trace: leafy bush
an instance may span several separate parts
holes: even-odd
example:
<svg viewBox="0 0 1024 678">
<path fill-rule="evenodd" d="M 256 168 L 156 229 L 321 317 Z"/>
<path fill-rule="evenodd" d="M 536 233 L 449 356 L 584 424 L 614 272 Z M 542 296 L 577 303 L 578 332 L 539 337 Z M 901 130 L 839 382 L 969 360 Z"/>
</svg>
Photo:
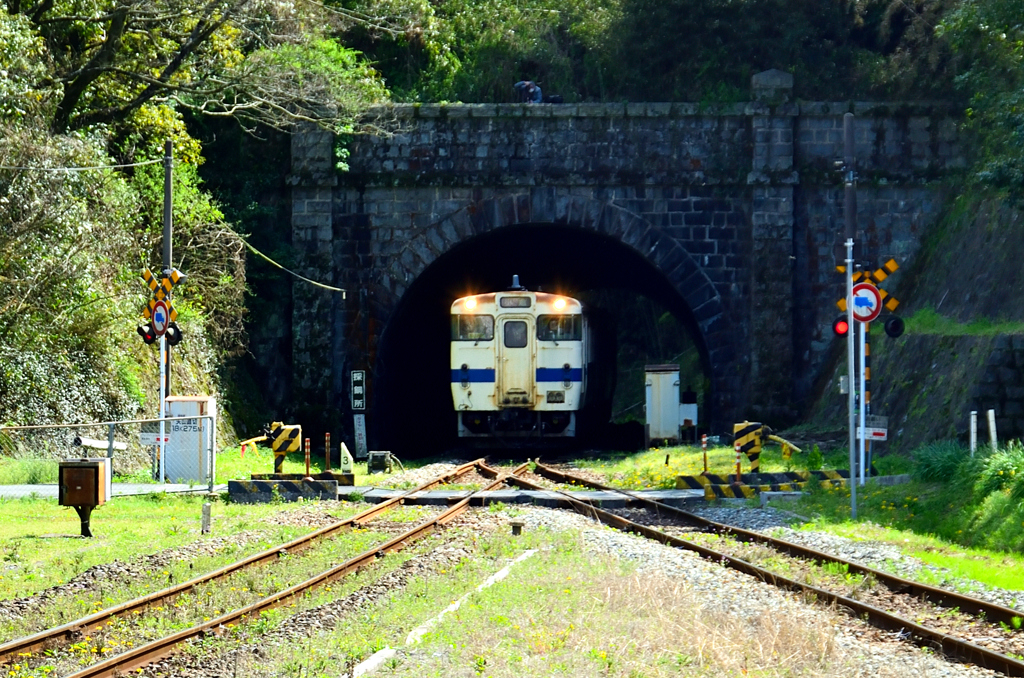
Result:
<svg viewBox="0 0 1024 678">
<path fill-rule="evenodd" d="M 820 470 L 823 466 L 824 460 L 822 453 L 818 445 L 816 443 L 808 453 L 806 462 L 807 466 L 807 470 L 812 471 Z"/>
<path fill-rule="evenodd" d="M 1024 448 L 1019 441 L 1011 441 L 1005 448 L 989 456 L 982 464 L 977 486 L 979 491 L 983 494 L 989 494 L 1007 489 L 1016 484 L 1018 475 L 1024 475 Z"/>
<path fill-rule="evenodd" d="M 940 441 L 930 443 L 915 452 L 914 461 L 914 474 L 918 479 L 929 482 L 948 482 L 962 474 L 962 468 L 970 459 L 969 451 L 955 441 Z"/>
</svg>

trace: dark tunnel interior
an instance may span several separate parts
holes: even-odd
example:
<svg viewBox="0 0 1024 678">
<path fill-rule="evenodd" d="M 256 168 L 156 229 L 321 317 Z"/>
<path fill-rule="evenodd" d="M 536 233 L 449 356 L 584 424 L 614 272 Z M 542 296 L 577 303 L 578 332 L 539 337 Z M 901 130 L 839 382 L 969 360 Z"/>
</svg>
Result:
<svg viewBox="0 0 1024 678">
<path fill-rule="evenodd" d="M 633 249 L 607 236 L 578 228 L 548 224 L 510 226 L 470 239 L 441 256 L 412 283 L 393 312 L 381 336 L 375 373 L 370 424 L 371 441 L 406 458 L 428 456 L 458 447 L 455 415 L 450 394 L 449 317 L 451 303 L 457 298 L 471 294 L 508 289 L 515 274 L 526 289 L 579 296 L 604 290 L 623 290 L 631 294 L 611 297 L 616 299 L 644 297 L 660 304 L 684 329 L 697 349 L 704 374 L 709 374 L 706 346 L 687 303 L 658 270 Z"/>
</svg>

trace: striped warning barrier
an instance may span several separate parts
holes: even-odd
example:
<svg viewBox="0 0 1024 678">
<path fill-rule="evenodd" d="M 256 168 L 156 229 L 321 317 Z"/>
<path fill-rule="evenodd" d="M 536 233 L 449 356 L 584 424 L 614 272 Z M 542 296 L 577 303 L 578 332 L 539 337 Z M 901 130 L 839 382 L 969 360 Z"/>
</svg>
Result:
<svg viewBox="0 0 1024 678">
<path fill-rule="evenodd" d="M 732 481 L 728 478 L 714 474 L 709 473 L 696 476 L 677 476 L 676 481 L 676 489 L 701 489 L 710 484 L 728 484 Z M 734 479 L 734 475 L 729 477 Z"/>
<path fill-rule="evenodd" d="M 338 495 L 338 482 L 333 480 L 300 480 L 296 481 L 286 480 L 230 480 L 228 484 L 228 490 L 231 500 L 237 503 L 264 503 L 276 500 L 289 501 L 296 501 L 300 499 L 307 499 L 336 500 Z"/>
<path fill-rule="evenodd" d="M 315 480 L 332 480 L 337 482 L 339 486 L 350 486 L 354 485 L 355 474 L 330 471 L 323 471 L 325 472 L 314 473 L 309 476 Z M 266 474 L 250 474 L 251 480 L 285 480 L 296 481 L 301 480 L 307 476 L 301 473 L 270 473 Z"/>
<path fill-rule="evenodd" d="M 753 485 L 741 484 L 709 484 L 704 487 L 706 501 L 718 498 L 754 498 L 762 492 L 788 492 L 803 491 L 813 482 L 817 482 L 823 487 L 844 487 L 847 481 L 843 479 L 832 479 L 828 480 L 819 480 L 789 483 Z"/>
<path fill-rule="evenodd" d="M 782 485 L 796 483 L 802 483 L 813 480 L 823 481 L 832 480 L 843 480 L 849 478 L 849 470 L 820 470 L 816 471 L 808 471 L 742 474 L 740 478 L 742 484 L 754 486 L 767 485 Z M 736 479 L 735 475 L 723 476 L 708 473 L 697 476 L 676 476 L 676 489 L 702 489 L 709 485 L 730 485 L 735 483 Z"/>
</svg>

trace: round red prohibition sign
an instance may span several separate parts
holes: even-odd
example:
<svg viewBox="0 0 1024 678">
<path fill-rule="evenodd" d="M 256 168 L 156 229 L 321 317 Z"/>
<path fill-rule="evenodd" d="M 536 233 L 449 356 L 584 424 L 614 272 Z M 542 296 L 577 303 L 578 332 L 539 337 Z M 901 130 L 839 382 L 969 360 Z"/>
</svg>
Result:
<svg viewBox="0 0 1024 678">
<path fill-rule="evenodd" d="M 854 285 L 852 291 L 853 313 L 854 319 L 865 323 L 874 321 L 880 314 L 882 305 L 882 301 L 880 293 L 876 287 L 869 283 L 859 283 Z"/>
<path fill-rule="evenodd" d="M 170 321 L 168 308 L 165 300 L 159 300 L 155 302 L 152 312 L 152 325 L 155 335 L 160 336 L 164 334 Z"/>
</svg>

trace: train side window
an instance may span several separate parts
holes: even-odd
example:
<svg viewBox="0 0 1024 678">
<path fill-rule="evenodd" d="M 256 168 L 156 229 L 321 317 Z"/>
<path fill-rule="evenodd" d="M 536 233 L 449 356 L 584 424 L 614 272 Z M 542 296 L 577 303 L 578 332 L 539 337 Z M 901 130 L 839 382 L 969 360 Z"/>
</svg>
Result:
<svg viewBox="0 0 1024 678">
<path fill-rule="evenodd" d="M 508 348 L 522 348 L 527 346 L 528 342 L 528 330 L 526 321 L 508 321 L 503 324 L 504 332 L 504 345 Z"/>
<path fill-rule="evenodd" d="M 452 315 L 452 341 L 489 341 L 494 339 L 494 317 L 489 315 Z"/>
<path fill-rule="evenodd" d="M 538 319 L 537 332 L 538 339 L 544 341 L 580 341 L 582 337 L 582 315 L 540 315 Z"/>
</svg>

